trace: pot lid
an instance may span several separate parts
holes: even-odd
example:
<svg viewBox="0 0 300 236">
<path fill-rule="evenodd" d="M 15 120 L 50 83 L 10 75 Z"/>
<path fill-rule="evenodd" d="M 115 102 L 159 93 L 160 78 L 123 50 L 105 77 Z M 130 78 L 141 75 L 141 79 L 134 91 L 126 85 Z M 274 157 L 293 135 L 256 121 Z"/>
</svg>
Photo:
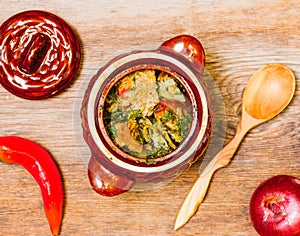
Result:
<svg viewBox="0 0 300 236">
<path fill-rule="evenodd" d="M 79 42 L 73 31 L 67 23 L 56 15 L 43 11 L 33 10 L 19 13 L 9 18 L 0 26 L 0 82 L 3 87 L 14 95 L 27 99 L 41 99 L 50 97 L 66 88 L 72 81 L 76 75 L 79 67 L 81 54 Z"/>
</svg>

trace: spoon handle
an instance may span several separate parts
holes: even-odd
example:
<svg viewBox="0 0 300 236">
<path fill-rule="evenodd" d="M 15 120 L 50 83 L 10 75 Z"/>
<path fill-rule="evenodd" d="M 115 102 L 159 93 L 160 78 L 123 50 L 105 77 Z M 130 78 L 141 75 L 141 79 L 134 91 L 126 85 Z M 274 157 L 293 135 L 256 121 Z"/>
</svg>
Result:
<svg viewBox="0 0 300 236">
<path fill-rule="evenodd" d="M 238 127 L 236 134 L 232 140 L 212 159 L 200 175 L 190 191 L 181 207 L 176 220 L 174 228 L 176 230 L 182 227 L 196 212 L 199 206 L 202 202 L 206 194 L 211 179 L 213 175 L 216 170 L 229 164 L 231 159 L 248 130 L 242 128 L 242 120 L 241 120 Z"/>
</svg>

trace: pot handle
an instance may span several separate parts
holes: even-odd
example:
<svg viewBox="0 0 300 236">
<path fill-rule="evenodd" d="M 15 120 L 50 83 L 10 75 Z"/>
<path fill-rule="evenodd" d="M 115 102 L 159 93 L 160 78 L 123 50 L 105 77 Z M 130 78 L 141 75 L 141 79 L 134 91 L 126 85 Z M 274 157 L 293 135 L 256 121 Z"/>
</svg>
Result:
<svg viewBox="0 0 300 236">
<path fill-rule="evenodd" d="M 202 73 L 203 73 L 205 65 L 205 53 L 201 43 L 195 37 L 188 35 L 180 35 L 163 42 L 159 48 L 159 50 L 173 53 L 173 54 L 182 56 L 188 60 L 192 65 L 192 66 L 198 70 Z"/>
<path fill-rule="evenodd" d="M 101 195 L 110 197 L 113 196 L 123 193 L 130 190 L 133 186 L 134 185 L 134 181 L 130 180 L 123 176 L 117 175 L 108 170 L 98 161 L 96 159 L 93 155 L 89 161 L 88 168 L 88 174 L 90 182 L 91 185 L 96 192 Z"/>
</svg>

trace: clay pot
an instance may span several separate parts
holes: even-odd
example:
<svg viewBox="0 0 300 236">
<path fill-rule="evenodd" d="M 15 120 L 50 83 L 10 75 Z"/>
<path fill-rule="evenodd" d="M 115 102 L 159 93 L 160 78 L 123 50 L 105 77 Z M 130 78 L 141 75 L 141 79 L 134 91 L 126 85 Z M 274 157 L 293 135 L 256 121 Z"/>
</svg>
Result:
<svg viewBox="0 0 300 236">
<path fill-rule="evenodd" d="M 164 42 L 157 50 L 147 51 L 135 51 L 118 56 L 101 68 L 98 72 L 91 80 L 82 103 L 81 113 L 84 138 L 91 151 L 91 158 L 88 167 L 88 171 L 90 182 L 94 190 L 102 195 L 109 196 L 113 196 L 129 190 L 134 187 L 138 189 L 158 186 L 175 178 L 199 158 L 207 148 L 212 132 L 213 115 L 210 100 L 201 78 L 202 76 L 205 64 L 205 56 L 203 48 L 200 42 L 194 37 L 187 35 L 181 35 Z M 125 76 L 136 70 L 151 69 L 162 71 L 174 77 L 181 85 L 184 89 L 187 97 L 192 106 L 192 120 L 189 132 L 185 138 L 174 151 L 162 156 L 153 159 L 150 163 L 142 159 L 125 152 L 116 146 L 107 133 L 103 119 L 103 113 L 102 109 L 107 95 L 112 87 Z"/>
</svg>

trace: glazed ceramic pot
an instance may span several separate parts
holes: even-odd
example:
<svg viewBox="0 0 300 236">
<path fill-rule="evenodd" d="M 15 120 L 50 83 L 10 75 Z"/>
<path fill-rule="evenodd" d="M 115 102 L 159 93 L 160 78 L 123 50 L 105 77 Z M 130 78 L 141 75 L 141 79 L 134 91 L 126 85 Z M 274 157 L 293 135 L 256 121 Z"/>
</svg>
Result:
<svg viewBox="0 0 300 236">
<path fill-rule="evenodd" d="M 201 43 L 194 37 L 187 35 L 181 35 L 163 42 L 158 49 L 149 51 L 135 51 L 116 57 L 99 70 L 89 83 L 82 103 L 81 114 L 84 138 L 91 151 L 91 156 L 88 167 L 88 171 L 90 182 L 94 190 L 101 195 L 112 196 L 125 192 L 135 187 L 140 189 L 149 186 L 158 186 L 162 183 L 172 180 L 198 160 L 207 148 L 212 132 L 213 113 L 207 91 L 201 78 L 204 70 L 205 62 L 205 55 Z M 109 134 L 106 123 L 104 121 L 105 113 L 103 107 L 112 89 L 125 77 L 140 71 L 158 71 L 172 77 L 184 92 L 186 98 L 191 108 L 189 114 L 191 118 L 188 131 L 180 143 L 169 152 L 159 156 L 152 155 L 150 158 L 132 154 L 123 149 L 116 143 Z M 136 104 L 140 103 L 140 97 L 136 97 Z M 151 101 L 155 100 L 155 95 Z"/>
</svg>

